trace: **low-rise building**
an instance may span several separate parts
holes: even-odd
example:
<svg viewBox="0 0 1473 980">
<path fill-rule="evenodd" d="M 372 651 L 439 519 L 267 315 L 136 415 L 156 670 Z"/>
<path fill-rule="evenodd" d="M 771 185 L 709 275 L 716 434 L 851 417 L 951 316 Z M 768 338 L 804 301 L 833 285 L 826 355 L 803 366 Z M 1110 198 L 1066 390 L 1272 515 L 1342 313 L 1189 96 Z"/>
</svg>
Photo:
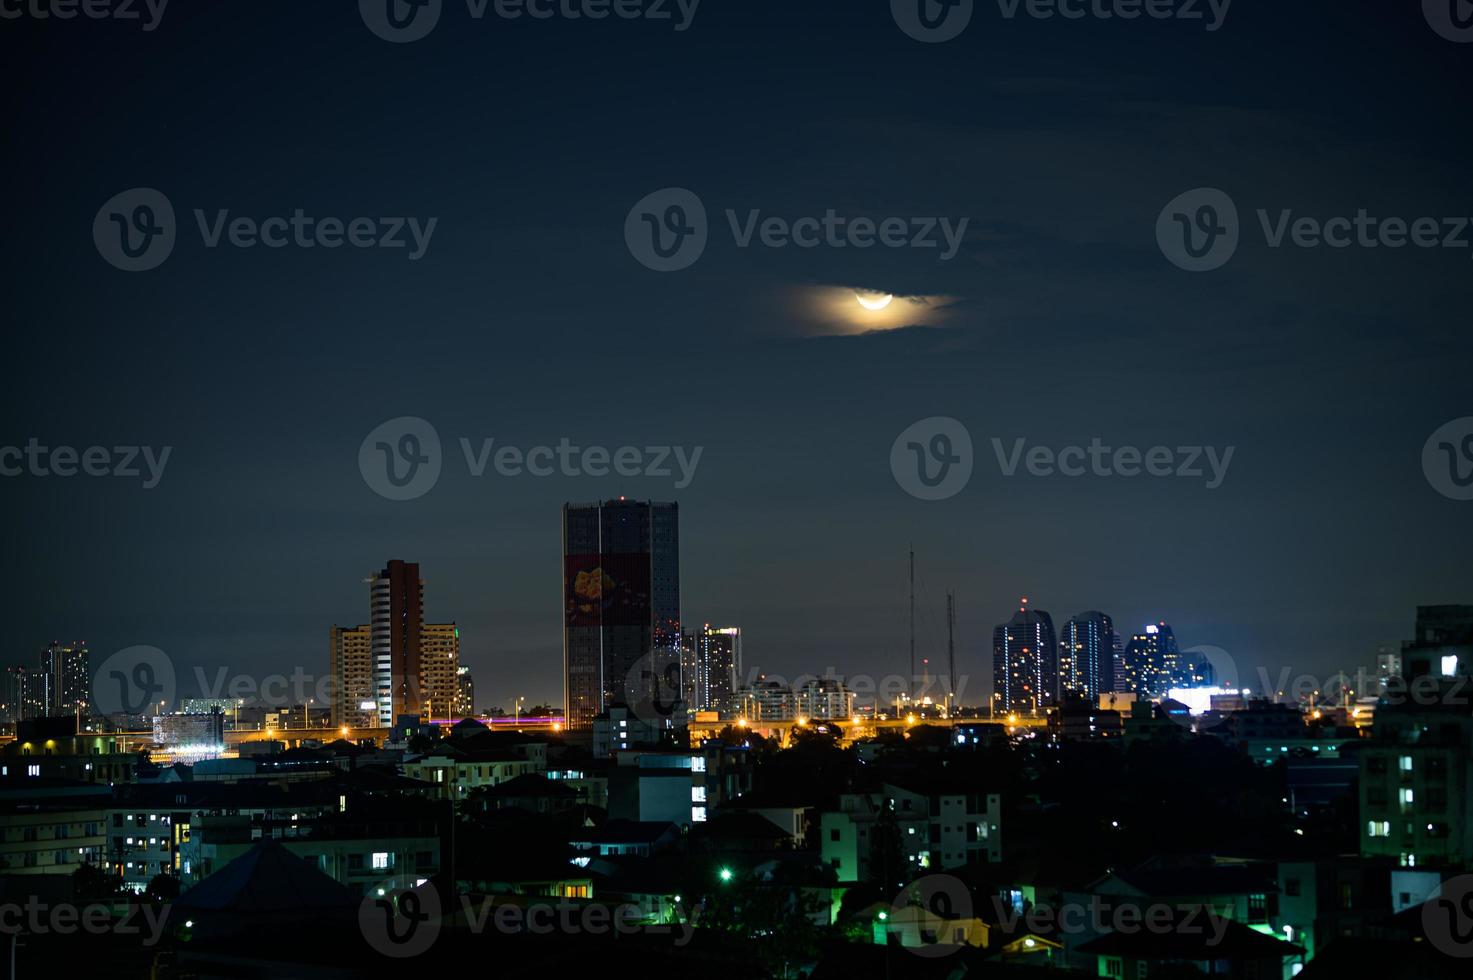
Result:
<svg viewBox="0 0 1473 980">
<path fill-rule="evenodd" d="M 820 819 L 820 847 L 823 861 L 834 869 L 841 883 L 870 878 L 870 858 L 876 834 L 894 832 L 898 837 L 900 851 L 911 871 L 940 870 L 1001 861 L 1001 800 L 998 794 L 958 791 L 952 788 L 906 787 L 887 781 L 879 792 L 841 795 L 838 810 L 823 813 Z"/>
<path fill-rule="evenodd" d="M 1462 699 L 1448 697 L 1422 704 L 1407 703 L 1379 708 L 1375 716 L 1373 739 L 1360 749 L 1361 855 L 1390 858 L 1403 868 L 1473 868 L 1473 716 Z"/>
</svg>

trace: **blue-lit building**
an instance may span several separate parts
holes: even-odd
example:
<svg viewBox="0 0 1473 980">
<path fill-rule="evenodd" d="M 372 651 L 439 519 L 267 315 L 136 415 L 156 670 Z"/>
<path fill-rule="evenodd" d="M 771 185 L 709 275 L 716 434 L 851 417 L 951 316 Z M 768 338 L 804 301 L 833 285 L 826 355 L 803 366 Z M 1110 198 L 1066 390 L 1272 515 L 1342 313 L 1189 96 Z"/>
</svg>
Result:
<svg viewBox="0 0 1473 980">
<path fill-rule="evenodd" d="M 1028 608 L 1028 601 L 1025 597 L 1010 621 L 997 626 L 994 631 L 994 710 L 1000 713 L 1041 714 L 1058 703 L 1060 678 L 1057 640 L 1053 622 L 1048 612 Z"/>
<path fill-rule="evenodd" d="M 1123 658 L 1126 691 L 1150 698 L 1164 697 L 1173 687 L 1194 685 L 1180 684 L 1182 663 L 1180 651 L 1172 628 L 1164 622 L 1146 625 L 1141 633 L 1133 635 L 1125 649 Z"/>
<path fill-rule="evenodd" d="M 1111 617 L 1099 611 L 1087 611 L 1072 617 L 1063 627 L 1059 641 L 1059 664 L 1061 695 L 1077 694 L 1092 704 L 1097 703 L 1099 694 L 1114 691 L 1115 629 Z"/>
</svg>

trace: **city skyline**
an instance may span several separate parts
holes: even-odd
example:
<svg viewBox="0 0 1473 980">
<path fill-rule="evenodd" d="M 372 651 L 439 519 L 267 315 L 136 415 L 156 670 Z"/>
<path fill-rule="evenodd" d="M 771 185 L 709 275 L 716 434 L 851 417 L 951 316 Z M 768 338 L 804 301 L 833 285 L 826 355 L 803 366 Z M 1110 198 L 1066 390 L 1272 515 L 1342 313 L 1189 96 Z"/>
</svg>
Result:
<svg viewBox="0 0 1473 980">
<path fill-rule="evenodd" d="M 1391 636 L 1361 653 L 1330 662 L 1322 669 L 1306 669 L 1293 662 L 1273 662 L 1245 661 L 1232 651 L 1189 637 L 1179 644 L 1181 667 L 1212 660 L 1223 654 L 1237 667 L 1242 684 L 1256 693 L 1267 689 L 1263 681 L 1274 678 L 1288 667 L 1296 675 L 1307 674 L 1324 678 L 1339 673 L 1374 672 L 1378 655 L 1387 649 L 1397 649 L 1410 639 L 1409 621 L 1405 615 L 1400 635 Z M 473 706 L 477 709 L 497 707 L 510 711 L 510 705 L 519 699 L 527 703 L 562 704 L 561 665 L 531 675 L 542 679 L 520 684 L 499 679 L 495 656 L 474 663 L 467 658 L 459 621 L 446 623 L 422 623 L 425 630 L 442 632 L 453 631 L 455 646 L 461 651 L 457 664 L 485 679 L 477 683 L 498 693 Z M 874 669 L 857 668 L 832 648 L 794 657 L 790 663 L 767 661 L 743 653 L 744 668 L 735 675 L 739 685 L 761 675 L 802 676 L 834 669 L 839 676 L 903 677 L 906 673 L 908 653 L 901 646 L 893 652 L 868 658 Z M 1067 664 L 1065 654 L 1066 630 L 1075 618 L 1103 615 L 1114 624 L 1114 634 L 1123 644 L 1113 664 L 1117 673 L 1107 677 L 1106 664 L 1102 664 L 1098 690 L 1119 689 L 1130 652 L 1130 638 L 1167 624 L 1168 618 L 1146 618 L 1138 629 L 1108 613 L 1082 612 L 1071 618 L 1056 618 L 1051 625 L 1055 638 L 1055 671 L 1060 680 L 1061 693 L 1066 686 Z M 996 639 L 994 634 L 986 648 L 964 638 L 957 644 L 961 696 L 957 703 L 984 706 L 995 693 Z M 921 677 L 921 659 L 931 661 L 932 694 L 944 688 L 944 672 L 935 666 L 945 663 L 945 646 L 944 623 L 927 622 L 945 609 L 934 609 L 922 599 L 917 619 L 922 625 L 918 630 L 917 678 Z M 165 650 L 178 666 L 178 698 L 218 696 L 219 665 L 182 660 Z M 307 677 L 336 677 L 332 656 L 322 657 L 319 633 L 317 657 L 306 657 L 301 664 L 288 664 L 280 672 L 263 665 L 259 670 L 246 667 L 231 670 L 231 676 L 261 677 L 278 673 L 303 675 Z M 366 645 L 368 638 L 367 624 L 360 626 L 332 626 L 329 646 L 331 650 L 339 629 L 350 636 L 362 629 Z M 709 625 L 710 618 L 697 618 L 681 625 L 686 632 L 698 631 L 700 622 Z M 996 617 L 992 608 L 973 612 L 973 618 Z M 93 660 L 104 659 L 112 650 L 92 649 Z M 440 687 L 453 686 L 451 677 L 438 680 Z M 1024 603 L 1038 609 L 1042 605 L 1027 597 Z M 320 671 L 311 665 L 319 660 L 328 666 Z M 1440 603 L 1418 602 L 1413 607 L 1435 605 Z M 715 616 L 714 621 L 728 621 L 732 617 Z M 743 635 L 749 630 L 746 626 L 737 627 Z M 908 623 L 900 623 L 898 629 L 906 631 Z M 78 641 L 84 652 L 88 644 Z M 903 645 L 906 641 L 903 635 L 897 642 Z M 1186 655 L 1197 650 L 1195 658 Z M 419 568 L 419 562 L 407 563 Z M 898 603 L 906 603 L 903 595 Z"/>
<path fill-rule="evenodd" d="M 1473 0 L 1357 4 L 1159 0 L 355 0 L 269 4 L 135 0 L 0 0 L 0 43 L 17 95 L 7 102 L 6 383 L 0 387 L 0 512 L 10 517 L 0 596 L 0 920 L 14 975 L 221 980 L 588 972 L 756 980 L 975 977 L 1465 980 L 1473 950 L 1473 360 L 1468 81 L 1473 78 Z"/>
<path fill-rule="evenodd" d="M 94 169 L 95 139 L 33 103 L 16 107 L 14 138 L 65 163 L 33 169 L 1 250 L 16 279 L 17 363 L 31 364 L 0 397 L 17 426 L 0 446 L 173 447 L 159 481 L 21 476 L 0 479 L 29 567 L 0 570 L 6 594 L 40 592 L 6 618 L 0 640 L 14 657 L 53 637 L 83 636 L 100 652 L 146 643 L 207 667 L 259 662 L 271 672 L 317 661 L 323 626 L 358 609 L 356 588 L 340 574 L 404 553 L 435 569 L 487 692 L 556 697 L 560 614 L 545 546 L 561 500 L 678 499 L 687 512 L 685 604 L 695 616 L 742 623 L 752 658 L 791 671 L 832 640 L 865 672 L 885 670 L 905 644 L 905 550 L 916 545 L 940 651 L 943 589 L 958 590 L 960 664 L 981 673 L 987 633 L 1018 593 L 1054 610 L 1106 609 L 1128 630 L 1161 618 L 1246 662 L 1322 673 L 1401 639 L 1406 608 L 1473 593 L 1473 572 L 1447 544 L 1473 531 L 1471 508 L 1429 487 L 1419 453 L 1440 425 L 1466 415 L 1466 261 L 1453 251 L 1270 247 L 1256 215 L 1456 214 L 1469 133 L 1454 125 L 1464 51 L 1434 34 L 1416 9 L 1297 9 L 1250 17 L 1215 34 L 1141 23 L 994 22 L 949 45 L 910 42 L 884 6 L 826 1 L 800 14 L 714 4 L 679 38 L 630 26 L 440 30 L 421 44 L 386 45 L 348 9 L 295 10 L 292 37 L 342 59 L 326 92 L 342 104 L 334 142 L 311 154 L 322 134 L 317 68 L 296 58 L 250 75 L 257 94 L 223 149 L 207 87 L 150 84 L 148 110 L 98 134 L 114 166 Z M 943 264 L 932 249 L 740 248 L 727 234 L 726 210 L 792 219 L 833 209 L 847 215 L 971 216 L 961 252 Z M 204 247 L 192 212 L 260 220 L 300 208 L 314 215 L 439 216 L 429 251 Z M 1237 446 L 1224 483 L 1004 473 L 1016 440 L 1057 453 L 1099 439 L 1112 446 Z M 472 473 L 460 446 L 556 447 L 563 438 L 581 447 L 705 447 L 695 476 L 580 476 Z M 101 259 L 88 230 L 105 201 L 139 185 L 167 194 L 189 236 L 159 269 L 129 275 Z M 1173 197 L 1197 186 L 1220 187 L 1238 203 L 1245 239 L 1229 266 L 1188 274 L 1161 256 L 1154 223 Z M 666 186 L 687 187 L 707 204 L 714 239 L 699 264 L 659 274 L 630 257 L 622 226 L 639 199 Z M 201 49 L 249 65 L 287 39 L 249 12 L 182 10 L 149 38 L 151 80 L 190 72 Z M 961 495 L 927 503 L 898 488 L 886 460 L 895 437 L 920 418 L 954 417 L 972 432 L 976 472 Z M 440 434 L 444 474 L 427 496 L 394 502 L 366 487 L 354 456 L 375 426 L 402 415 L 427 419 Z M 576 126 L 467 95 L 454 73 L 492 68 L 486 85 L 513 86 L 566 59 L 581 71 L 548 79 L 550 103 L 584 106 L 588 71 L 612 105 L 637 106 L 681 76 L 659 112 L 579 114 Z M 82 105 L 91 95 L 22 35 L 51 38 L 39 24 L 11 22 L 17 68 L 49 80 L 55 99 Z M 137 62 L 110 32 L 81 22 L 58 43 L 77 59 L 126 76 Z M 866 311 L 844 287 L 894 294 L 884 329 L 857 334 Z M 590 174 L 545 160 L 582 160 L 590 143 L 626 147 Z M 815 129 L 790 93 L 809 85 L 831 121 Z M 415 105 L 400 134 L 386 143 L 384 106 Z M 815 78 L 810 26 L 834 42 Z M 1373 79 L 1362 66 L 1390 56 L 1406 68 Z M 1230 30 L 1246 31 L 1254 59 L 1233 57 Z M 1048 371 L 1049 397 L 1041 400 L 1026 364 Z M 737 53 L 771 50 L 758 77 Z M 1303 38 L 1318 38 L 1319 65 L 1299 59 Z M 709 113 L 711 103 L 741 105 L 733 121 Z M 344 397 L 330 377 L 376 395 Z M 117 311 L 137 311 L 122 340 Z"/>
</svg>

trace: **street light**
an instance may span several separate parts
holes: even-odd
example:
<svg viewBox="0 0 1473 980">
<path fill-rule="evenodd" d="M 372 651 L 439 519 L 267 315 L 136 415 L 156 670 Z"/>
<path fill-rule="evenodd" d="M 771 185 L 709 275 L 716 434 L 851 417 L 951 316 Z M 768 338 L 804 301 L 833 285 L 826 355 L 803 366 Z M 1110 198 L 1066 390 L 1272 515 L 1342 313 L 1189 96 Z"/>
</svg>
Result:
<svg viewBox="0 0 1473 980">
<path fill-rule="evenodd" d="M 719 878 L 724 883 L 729 883 L 733 877 L 733 871 L 727 867 L 722 867 L 719 872 Z"/>
</svg>

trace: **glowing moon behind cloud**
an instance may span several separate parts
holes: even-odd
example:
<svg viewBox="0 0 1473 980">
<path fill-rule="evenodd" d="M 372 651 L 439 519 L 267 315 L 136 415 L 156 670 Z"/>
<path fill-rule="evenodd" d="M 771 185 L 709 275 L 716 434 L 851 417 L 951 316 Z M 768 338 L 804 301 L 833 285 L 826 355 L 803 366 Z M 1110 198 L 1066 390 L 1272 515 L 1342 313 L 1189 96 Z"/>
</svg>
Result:
<svg viewBox="0 0 1473 980">
<path fill-rule="evenodd" d="M 779 317 L 794 317 L 810 334 L 848 336 L 883 332 L 909 327 L 941 327 L 952 318 L 957 297 L 943 294 L 913 294 L 888 291 L 846 283 L 829 285 L 794 285 L 784 291 L 784 307 L 775 314 Z"/>
</svg>

